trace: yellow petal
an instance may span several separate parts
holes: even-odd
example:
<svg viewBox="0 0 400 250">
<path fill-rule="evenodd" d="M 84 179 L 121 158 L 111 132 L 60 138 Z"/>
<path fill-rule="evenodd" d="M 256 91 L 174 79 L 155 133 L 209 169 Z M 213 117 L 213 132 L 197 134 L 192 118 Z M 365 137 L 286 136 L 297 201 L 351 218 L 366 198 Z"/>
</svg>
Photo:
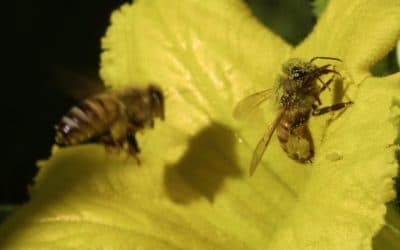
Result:
<svg viewBox="0 0 400 250">
<path fill-rule="evenodd" d="M 276 235 L 272 249 L 337 249 L 371 249 L 371 238 L 384 223 L 383 216 L 385 212 L 384 203 L 394 198 L 393 184 L 392 177 L 396 175 L 397 164 L 394 158 L 394 153 L 390 146 L 396 135 L 394 127 L 390 122 L 394 116 L 389 111 L 397 108 L 392 106 L 393 96 L 389 93 L 398 93 L 400 89 L 400 73 L 388 78 L 376 79 L 368 79 L 360 88 L 354 105 L 346 111 L 346 115 L 335 124 L 331 126 L 329 136 L 321 146 L 316 165 L 299 197 L 298 202 L 287 219 L 288 227 L 283 227 Z M 279 241 L 279 238 L 288 240 L 286 242 Z"/>
<path fill-rule="evenodd" d="M 361 0 L 350 1 L 344 0 L 336 0 L 334 1 L 329 1 L 329 5 L 320 18 L 314 30 L 296 50 L 296 54 L 304 56 L 307 58 L 315 56 L 331 56 L 338 57 L 344 60 L 349 71 L 353 71 L 355 75 L 355 82 L 358 82 L 365 78 L 370 68 L 390 51 L 400 36 L 400 1 L 396 0 L 371 0 L 367 1 Z"/>
<path fill-rule="evenodd" d="M 251 124 L 235 122 L 231 116 L 234 105 L 243 97 L 254 91 L 271 87 L 283 61 L 289 57 L 291 48 L 260 25 L 250 14 L 240 1 L 227 0 L 211 1 L 179 1 L 147 0 L 124 6 L 113 14 L 112 23 L 103 41 L 104 49 L 101 72 L 106 83 L 114 87 L 141 85 L 154 82 L 162 86 L 167 95 L 165 123 L 157 122 L 154 130 L 148 130 L 139 135 L 142 163 L 140 167 L 132 160 L 105 154 L 102 146 L 81 146 L 57 151 L 49 161 L 43 162 L 32 191 L 32 201 L 18 211 L 0 229 L 0 248 L 85 249 L 309 249 L 371 249 L 371 238 L 383 224 L 384 203 L 393 197 L 392 180 L 396 173 L 393 147 L 389 147 L 397 133 L 390 119 L 399 114 L 399 110 L 392 106 L 392 97 L 399 92 L 400 74 L 384 78 L 370 78 L 358 84 L 351 85 L 349 94 L 355 104 L 328 126 L 324 124 L 330 116 L 312 119 L 310 126 L 316 139 L 316 155 L 314 163 L 306 166 L 295 163 L 285 155 L 274 137 L 260 167 L 252 178 L 247 177 L 248 166 L 253 148 L 266 124 L 274 117 L 273 113 L 257 115 Z M 357 77 L 357 71 L 349 71 Z M 298 54 L 305 57 L 310 54 Z"/>
</svg>

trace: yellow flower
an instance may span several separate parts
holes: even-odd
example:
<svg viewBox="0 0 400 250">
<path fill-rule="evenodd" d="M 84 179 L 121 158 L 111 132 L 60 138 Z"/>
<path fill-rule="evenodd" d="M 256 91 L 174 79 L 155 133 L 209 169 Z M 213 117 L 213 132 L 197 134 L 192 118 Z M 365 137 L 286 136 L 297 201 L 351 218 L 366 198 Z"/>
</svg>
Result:
<svg viewBox="0 0 400 250">
<path fill-rule="evenodd" d="M 143 85 L 154 81 L 166 91 L 166 122 L 156 122 L 155 128 L 138 135 L 143 165 L 137 166 L 134 160 L 107 155 L 100 145 L 73 147 L 56 151 L 48 161 L 42 163 L 32 191 L 32 200 L 7 220 L 0 230 L 0 248 L 33 249 L 310 249 L 371 249 L 371 239 L 384 223 L 385 203 L 394 197 L 393 182 L 397 167 L 393 147 L 389 146 L 396 137 L 395 117 L 399 114 L 399 108 L 391 104 L 400 91 L 400 73 L 381 78 L 371 77 L 369 68 L 392 49 L 400 36 L 400 2 L 396 0 L 347 1 L 339 0 L 331 1 L 312 33 L 295 49 L 259 23 L 240 0 L 187 0 L 183 1 L 139 0 L 132 4 L 126 4 L 113 13 L 110 26 L 103 42 L 101 74 L 105 82 L 113 87 Z M 289 160 L 274 137 L 260 165 L 252 179 L 248 177 L 248 166 L 254 146 L 268 123 L 276 114 L 259 112 L 250 123 L 236 122 L 231 116 L 234 105 L 247 94 L 272 87 L 283 62 L 292 57 L 311 58 L 315 56 L 329 56 L 341 58 L 345 63 L 336 65 L 345 77 L 344 88 L 353 105 L 331 122 L 329 115 L 311 119 L 310 126 L 316 145 L 316 156 L 312 165 L 302 165 Z M 323 104 L 332 103 L 334 89 L 323 94 Z"/>
</svg>

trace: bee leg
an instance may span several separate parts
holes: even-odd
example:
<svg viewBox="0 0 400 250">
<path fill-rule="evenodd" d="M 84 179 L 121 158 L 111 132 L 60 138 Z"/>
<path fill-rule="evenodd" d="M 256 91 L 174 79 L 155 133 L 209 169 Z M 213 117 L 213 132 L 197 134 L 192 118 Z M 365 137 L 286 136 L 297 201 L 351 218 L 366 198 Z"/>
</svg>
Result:
<svg viewBox="0 0 400 250">
<path fill-rule="evenodd" d="M 138 158 L 138 153 L 140 153 L 140 149 L 136 139 L 133 133 L 128 133 L 127 137 L 128 147 L 128 153 L 133 156 L 136 160 L 139 166 L 140 164 L 141 166 L 141 162 L 139 156 Z"/>
<path fill-rule="evenodd" d="M 318 95 L 316 96 L 315 97 L 315 98 L 318 103 L 318 105 L 322 105 L 322 103 Z M 314 105 L 314 104 L 313 103 L 313 105 Z"/>
<path fill-rule="evenodd" d="M 106 134 L 102 136 L 98 139 L 98 140 L 103 143 L 107 152 L 112 153 L 118 153 L 122 151 L 123 147 L 123 143 L 120 141 L 115 141 L 111 135 L 112 134 Z"/>
<path fill-rule="evenodd" d="M 311 106 L 313 107 L 312 115 L 315 116 L 321 115 L 326 113 L 336 111 L 344 108 L 354 103 L 351 101 L 348 102 L 346 102 L 338 103 L 333 105 L 320 108 L 317 109 L 315 106 Z"/>
<path fill-rule="evenodd" d="M 327 82 L 323 82 L 318 76 L 318 80 L 322 83 L 322 86 L 319 92 L 320 93 L 321 93 L 326 89 L 328 88 L 329 90 L 329 86 L 332 82 L 334 78 L 334 76 L 332 76 Z"/>
<path fill-rule="evenodd" d="M 127 137 L 127 140 L 130 146 L 131 146 L 135 153 L 140 153 L 140 149 L 136 139 L 134 135 L 135 134 L 129 133 Z"/>
<path fill-rule="evenodd" d="M 324 90 L 328 88 L 330 91 L 329 86 L 332 82 L 334 78 L 334 76 L 333 76 L 326 82 L 325 82 L 319 77 L 316 78 L 322 83 L 322 87 L 320 88 L 319 92 L 315 97 L 315 98 L 319 105 L 323 104 L 322 103 L 319 97 L 319 96 Z"/>
</svg>

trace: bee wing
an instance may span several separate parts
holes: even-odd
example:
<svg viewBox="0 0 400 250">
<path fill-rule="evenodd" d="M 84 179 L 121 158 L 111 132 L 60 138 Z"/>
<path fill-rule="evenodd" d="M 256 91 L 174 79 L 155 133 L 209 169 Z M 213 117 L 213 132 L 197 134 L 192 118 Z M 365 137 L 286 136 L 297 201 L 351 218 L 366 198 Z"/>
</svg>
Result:
<svg viewBox="0 0 400 250">
<path fill-rule="evenodd" d="M 78 101 L 82 100 L 89 97 L 102 92 L 106 90 L 106 88 L 99 77 L 96 71 L 91 69 L 71 69 L 67 66 L 57 65 L 52 65 L 49 67 L 48 82 L 48 87 L 54 89 L 59 92 L 66 96 L 74 99 Z"/>
<path fill-rule="evenodd" d="M 273 92 L 272 89 L 267 89 L 250 95 L 241 100 L 236 106 L 233 112 L 233 117 L 238 120 L 244 119 L 246 117 L 259 106 L 266 101 L 271 97 Z"/>
<path fill-rule="evenodd" d="M 263 136 L 258 143 L 253 153 L 249 171 L 250 175 L 251 176 L 254 172 L 260 161 L 266 149 L 275 130 L 278 125 L 282 119 L 283 115 L 284 115 L 285 111 L 283 108 L 278 114 L 278 115 L 272 124 L 268 127 Z"/>
</svg>

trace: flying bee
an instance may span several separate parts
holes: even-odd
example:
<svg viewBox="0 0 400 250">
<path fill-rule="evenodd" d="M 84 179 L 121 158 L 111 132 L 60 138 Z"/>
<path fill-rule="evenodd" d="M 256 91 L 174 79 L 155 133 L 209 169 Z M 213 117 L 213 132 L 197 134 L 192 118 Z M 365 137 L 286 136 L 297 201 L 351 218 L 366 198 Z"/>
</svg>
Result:
<svg viewBox="0 0 400 250">
<path fill-rule="evenodd" d="M 277 96 L 279 106 L 277 115 L 275 119 L 265 132 L 255 148 L 250 165 L 250 175 L 253 174 L 265 151 L 275 130 L 276 130 L 278 139 L 282 148 L 290 158 L 300 163 L 305 163 L 310 162 L 314 156 L 314 142 L 310 131 L 308 127 L 308 123 L 310 116 L 316 116 L 342 109 L 352 104 L 352 101 L 338 103 L 328 106 L 320 107 L 321 103 L 320 94 L 329 87 L 333 80 L 335 75 L 341 77 L 340 73 L 333 68 L 331 64 L 326 64 L 319 67 L 312 62 L 319 59 L 342 61 L 340 59 L 329 57 L 314 57 L 309 61 L 305 61 L 301 59 L 295 58 L 290 59 L 282 65 L 282 70 L 283 74 L 278 77 L 277 82 L 278 87 L 277 92 L 282 94 Z M 267 100 L 271 99 L 275 92 L 271 89 L 267 89 L 253 94 L 240 101 L 234 109 L 233 116 L 238 119 L 242 119 L 251 111 Z M 322 75 L 333 74 L 331 78 L 325 82 L 321 78 Z"/>
<path fill-rule="evenodd" d="M 135 133 L 149 127 L 154 127 L 154 118 L 159 118 L 164 121 L 164 96 L 162 90 L 158 87 L 154 85 L 150 85 L 146 88 L 129 88 L 118 90 L 105 90 L 100 93 L 86 99 L 78 105 L 70 109 L 62 118 L 58 125 L 54 126 L 56 130 L 55 143 L 61 146 L 67 146 L 81 144 L 91 142 L 99 142 L 104 144 L 106 148 L 119 150 L 125 150 L 139 161 L 137 155 L 140 151 L 137 141 L 135 137 Z"/>
</svg>

